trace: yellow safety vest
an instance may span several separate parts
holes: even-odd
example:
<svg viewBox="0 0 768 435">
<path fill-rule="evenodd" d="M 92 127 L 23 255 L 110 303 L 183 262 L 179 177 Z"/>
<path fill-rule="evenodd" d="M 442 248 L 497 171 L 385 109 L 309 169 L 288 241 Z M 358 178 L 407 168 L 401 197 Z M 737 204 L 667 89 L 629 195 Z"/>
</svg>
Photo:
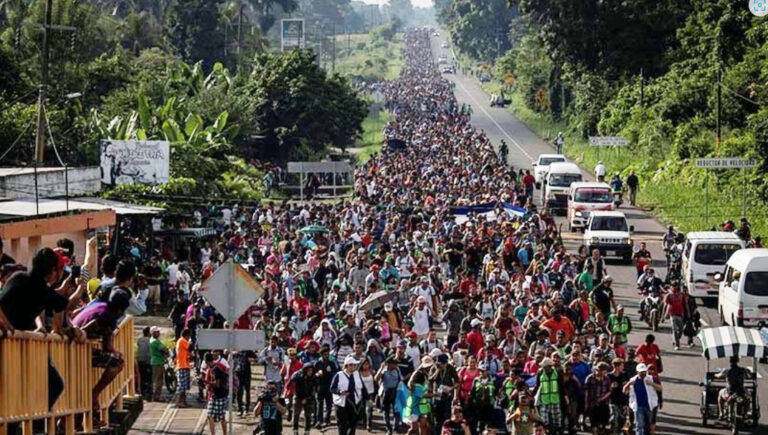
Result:
<svg viewBox="0 0 768 435">
<path fill-rule="evenodd" d="M 540 398 L 540 404 L 545 405 L 560 404 L 560 398 L 558 382 L 558 375 L 557 370 L 553 370 L 549 376 L 545 371 L 541 371 L 540 380 L 541 384 L 539 392 Z"/>
<path fill-rule="evenodd" d="M 622 316 L 620 322 L 617 315 L 612 314 L 609 319 L 609 327 L 610 331 L 614 334 L 618 334 L 621 338 L 622 343 L 626 341 L 626 336 L 628 332 L 629 328 L 629 321 L 626 316 Z"/>
</svg>

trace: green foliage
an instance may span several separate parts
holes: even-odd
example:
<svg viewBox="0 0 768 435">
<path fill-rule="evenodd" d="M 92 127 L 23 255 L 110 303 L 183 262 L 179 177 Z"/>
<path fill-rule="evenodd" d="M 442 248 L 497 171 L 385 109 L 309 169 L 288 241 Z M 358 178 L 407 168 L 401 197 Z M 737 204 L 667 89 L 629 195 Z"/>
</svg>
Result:
<svg viewBox="0 0 768 435">
<path fill-rule="evenodd" d="M 166 36 L 184 60 L 189 61 L 196 61 L 201 60 L 206 68 L 210 68 L 223 54 L 224 39 L 223 30 L 219 25 L 219 10 L 224 0 L 174 0 L 168 12 Z"/>
<path fill-rule="evenodd" d="M 304 50 L 294 50 L 282 55 L 260 55 L 255 58 L 248 91 L 255 101 L 260 135 L 264 138 L 244 153 L 254 153 L 266 158 L 274 158 L 281 160 L 309 155 L 317 152 L 332 144 L 344 148 L 353 144 L 360 131 L 360 126 L 367 113 L 365 103 L 359 99 L 351 89 L 345 79 L 338 75 L 327 76 L 325 72 L 316 65 L 314 53 Z"/>
<path fill-rule="evenodd" d="M 566 131 L 566 154 L 589 169 L 602 159 L 611 170 L 635 171 L 641 179 L 640 203 L 655 209 L 662 218 L 689 230 L 708 228 L 719 221 L 740 217 L 743 185 L 746 176 L 747 214 L 759 233 L 768 231 L 766 218 L 768 195 L 768 113 L 763 108 L 768 106 L 768 23 L 750 15 L 748 9 L 729 0 L 701 2 L 631 0 L 627 2 L 518 0 L 522 18 L 510 21 L 512 48 L 495 62 L 495 82 L 483 86 L 511 93 L 512 110 L 543 137 L 551 139 L 554 131 Z M 745 172 L 719 171 L 708 173 L 693 166 L 693 159 L 708 156 L 743 156 L 759 160 L 759 168 Z M 598 150 L 587 145 L 587 135 L 622 135 L 631 145 L 625 150 Z M 475 13 L 463 0 L 441 0 L 436 3 L 445 15 L 453 10 L 471 19 Z M 721 141 L 717 141 L 718 79 L 722 83 L 720 103 Z M 702 192 L 708 184 L 712 199 L 706 211 Z M 467 45 L 482 41 L 477 35 Z M 474 60 L 485 60 L 484 56 L 476 54 Z"/>
<path fill-rule="evenodd" d="M 489 61 L 501 56 L 511 48 L 509 36 L 511 20 L 517 15 L 517 9 L 508 7 L 507 0 L 454 0 L 447 4 L 437 6 L 440 13 L 439 19 L 442 25 L 448 29 L 453 43 L 459 50 L 475 59 Z"/>
</svg>

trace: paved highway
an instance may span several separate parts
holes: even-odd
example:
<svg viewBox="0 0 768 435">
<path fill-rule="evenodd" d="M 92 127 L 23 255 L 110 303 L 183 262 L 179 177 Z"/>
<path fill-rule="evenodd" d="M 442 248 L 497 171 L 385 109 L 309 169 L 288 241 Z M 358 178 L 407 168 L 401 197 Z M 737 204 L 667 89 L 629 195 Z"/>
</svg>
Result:
<svg viewBox="0 0 768 435">
<path fill-rule="evenodd" d="M 724 425 L 702 427 L 699 409 L 701 390 L 698 384 L 705 374 L 704 359 L 700 356 L 701 348 L 697 339 L 695 348 L 682 347 L 679 351 L 674 351 L 670 324 L 668 321 L 657 334 L 657 343 L 661 349 L 664 368 L 662 379 L 664 390 L 664 404 L 660 414 L 659 433 L 696 434 L 730 433 Z M 455 91 L 459 104 L 470 104 L 473 110 L 472 125 L 484 131 L 497 147 L 502 139 L 507 142 L 509 149 L 509 164 L 516 168 L 531 169 L 531 163 L 541 153 L 555 153 L 553 146 L 545 142 L 505 108 L 490 108 L 488 95 L 482 90 L 474 78 L 458 74 L 443 74 L 455 84 Z M 634 285 L 636 278 L 635 266 L 608 264 L 608 272 L 615 280 L 614 289 L 616 301 L 625 306 L 634 328 L 629 338 L 630 345 L 639 346 L 650 331 L 646 324 L 639 321 L 638 310 L 639 297 Z M 665 266 L 661 240 L 666 227 L 640 208 L 621 206 L 630 223 L 635 227 L 635 240 L 646 240 L 654 260 L 654 267 L 663 273 Z M 566 231 L 563 235 L 569 250 L 575 251 L 581 243 L 581 233 L 567 233 L 566 220 L 561 218 L 557 220 Z M 699 307 L 705 325 L 720 326 L 717 308 Z M 446 39 L 442 36 L 431 39 L 434 59 L 442 55 L 453 58 L 451 50 L 440 47 Z M 768 433 L 768 406 L 763 402 L 760 426 L 754 430 L 755 434 Z M 768 375 L 763 364 L 758 371 L 760 378 L 758 391 L 768 392 Z M 726 367 L 728 363 L 725 359 L 714 362 L 714 367 Z M 609 173 L 620 168 L 607 168 Z"/>
</svg>

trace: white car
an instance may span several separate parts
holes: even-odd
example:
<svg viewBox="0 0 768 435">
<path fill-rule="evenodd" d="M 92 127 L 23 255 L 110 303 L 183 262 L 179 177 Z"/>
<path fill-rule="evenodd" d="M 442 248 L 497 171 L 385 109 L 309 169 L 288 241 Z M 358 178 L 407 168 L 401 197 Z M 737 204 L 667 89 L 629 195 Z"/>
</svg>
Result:
<svg viewBox="0 0 768 435">
<path fill-rule="evenodd" d="M 730 257 L 736 252 L 745 247 L 745 242 L 732 232 L 704 231 L 700 232 L 690 232 L 686 235 L 686 239 L 681 258 L 681 267 L 684 281 L 690 296 L 704 298 L 718 298 L 719 284 L 714 278 L 718 274 L 723 272 Z"/>
<path fill-rule="evenodd" d="M 634 227 L 628 225 L 627 220 L 623 212 L 613 211 L 593 211 L 589 216 L 585 226 L 584 239 L 584 243 L 587 248 L 587 252 L 590 253 L 595 249 L 599 249 L 601 256 L 610 259 L 618 259 L 630 264 L 633 252 L 633 242 L 630 235 L 634 231 Z"/>
<path fill-rule="evenodd" d="M 561 154 L 541 154 L 536 161 L 532 162 L 535 180 L 538 185 L 539 185 L 544 181 L 545 177 L 549 170 L 550 163 L 561 162 L 565 162 L 567 161 L 565 156 Z"/>
<path fill-rule="evenodd" d="M 448 62 L 448 60 L 446 56 L 440 56 L 438 59 L 438 65 L 447 64 Z"/>
<path fill-rule="evenodd" d="M 449 45 L 447 41 L 444 41 L 441 45 L 442 48 L 444 49 L 448 49 L 449 47 Z"/>
<path fill-rule="evenodd" d="M 450 74 L 455 73 L 454 68 L 454 67 L 450 65 L 445 65 L 447 66 L 443 66 L 441 72 L 445 74 Z"/>
</svg>

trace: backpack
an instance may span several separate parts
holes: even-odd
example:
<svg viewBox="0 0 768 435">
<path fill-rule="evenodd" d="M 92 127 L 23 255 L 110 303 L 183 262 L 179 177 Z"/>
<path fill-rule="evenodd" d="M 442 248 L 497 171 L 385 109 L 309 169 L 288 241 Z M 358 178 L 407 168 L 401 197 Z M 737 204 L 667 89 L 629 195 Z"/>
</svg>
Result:
<svg viewBox="0 0 768 435">
<path fill-rule="evenodd" d="M 475 380 L 472 389 L 470 398 L 470 402 L 472 406 L 480 408 L 494 405 L 493 404 L 493 399 L 491 396 L 491 388 L 492 388 L 490 384 L 484 384 L 478 380 Z"/>
</svg>

